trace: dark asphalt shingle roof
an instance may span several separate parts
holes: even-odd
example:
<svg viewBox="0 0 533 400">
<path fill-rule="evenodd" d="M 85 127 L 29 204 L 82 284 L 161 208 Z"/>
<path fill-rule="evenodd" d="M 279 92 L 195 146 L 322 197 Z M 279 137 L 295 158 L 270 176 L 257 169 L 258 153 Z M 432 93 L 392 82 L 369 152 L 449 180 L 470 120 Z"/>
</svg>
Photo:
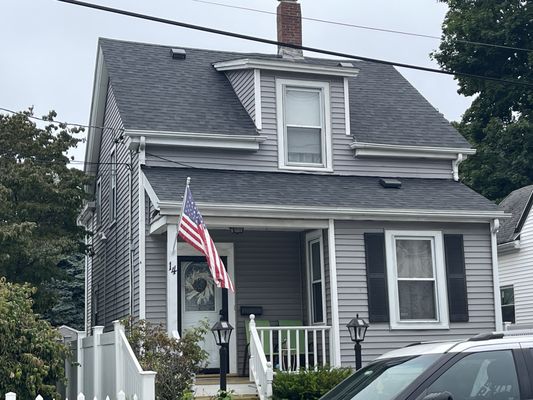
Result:
<svg viewBox="0 0 533 400">
<path fill-rule="evenodd" d="M 275 54 L 237 53 L 187 48 L 186 60 L 174 60 L 170 55 L 170 49 L 177 46 L 168 46 L 104 39 L 100 39 L 100 44 L 125 128 L 129 129 L 234 134 L 256 134 L 254 124 L 239 101 L 224 73 L 217 72 L 211 64 L 217 62 L 243 58 L 281 59 Z M 358 142 L 443 147 L 470 148 L 469 144 L 394 67 L 360 61 L 348 60 L 361 71 L 357 77 L 349 78 L 351 122 L 352 132 Z M 303 63 L 337 66 L 340 60 L 306 58 Z"/>
<path fill-rule="evenodd" d="M 240 204 L 300 206 L 317 206 L 347 208 L 392 209 L 411 209 L 464 211 L 500 211 L 499 207 L 466 186 L 453 180 L 435 179 L 401 178 L 402 185 L 401 189 L 383 188 L 375 177 L 302 174 L 293 173 L 238 171 L 161 167 L 143 167 L 143 171 L 161 201 L 181 201 L 187 177 L 191 177 L 191 186 L 196 202 Z"/>
<path fill-rule="evenodd" d="M 500 207 L 504 209 L 506 213 L 513 215 L 506 220 L 502 221 L 498 235 L 498 244 L 508 242 L 514 240 L 515 236 L 520 233 L 524 220 L 522 217 L 523 213 L 528 213 L 531 206 L 530 200 L 533 190 L 533 185 L 529 185 L 516 190 L 512 192 L 500 203 Z"/>
</svg>

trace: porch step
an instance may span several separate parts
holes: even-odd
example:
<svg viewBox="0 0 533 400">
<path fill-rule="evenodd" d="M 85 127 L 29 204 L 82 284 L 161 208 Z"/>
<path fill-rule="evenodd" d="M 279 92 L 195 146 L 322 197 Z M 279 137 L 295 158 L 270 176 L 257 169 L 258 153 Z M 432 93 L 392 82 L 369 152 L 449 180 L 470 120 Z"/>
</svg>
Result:
<svg viewBox="0 0 533 400">
<path fill-rule="evenodd" d="M 227 390 L 234 392 L 234 398 L 240 400 L 246 400 L 257 399 L 257 391 L 254 383 L 249 381 L 249 378 L 231 374 L 226 376 Z M 197 375 L 193 389 L 195 395 L 195 399 L 209 399 L 216 394 L 219 389 L 220 379 L 220 375 L 216 374 L 207 374 L 205 375 Z"/>
</svg>

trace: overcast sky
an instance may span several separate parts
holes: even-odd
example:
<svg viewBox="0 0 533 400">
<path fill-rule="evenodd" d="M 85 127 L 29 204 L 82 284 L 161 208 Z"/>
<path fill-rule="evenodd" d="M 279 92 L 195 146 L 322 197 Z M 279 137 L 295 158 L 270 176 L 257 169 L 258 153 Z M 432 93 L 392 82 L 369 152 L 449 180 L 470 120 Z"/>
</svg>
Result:
<svg viewBox="0 0 533 400">
<path fill-rule="evenodd" d="M 52 109 L 57 111 L 59 120 L 84 124 L 88 124 L 98 37 L 219 50 L 275 52 L 274 46 L 214 35 L 108 13 L 50 0 L 0 0 L 2 5 L 0 15 L 0 107 L 19 111 L 34 105 L 36 115 L 40 116 Z M 446 6 L 434 0 L 411 0 L 404 2 L 392 0 L 301 0 L 303 17 L 319 18 L 347 23 L 440 36 Z M 439 41 L 430 39 L 364 30 L 303 20 L 303 43 L 308 46 L 405 63 L 436 67 L 436 63 L 430 60 L 429 53 L 438 47 Z M 275 16 L 205 4 L 191 0 L 85 0 L 103 5 L 175 20 L 276 40 L 276 23 Z M 450 76 L 400 69 L 401 73 L 450 121 L 458 120 L 469 105 L 471 100 L 457 95 L 457 85 Z M 212 0 L 227 4 L 254 8 L 274 12 L 278 4 L 277 0 Z M 83 160 L 84 148 L 79 148 L 74 154 L 77 160 Z"/>
</svg>

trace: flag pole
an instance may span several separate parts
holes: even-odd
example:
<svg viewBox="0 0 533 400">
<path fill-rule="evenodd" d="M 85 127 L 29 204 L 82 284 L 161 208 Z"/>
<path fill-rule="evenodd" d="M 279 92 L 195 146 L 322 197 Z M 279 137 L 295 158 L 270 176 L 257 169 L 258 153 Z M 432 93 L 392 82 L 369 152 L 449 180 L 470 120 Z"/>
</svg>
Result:
<svg viewBox="0 0 533 400">
<path fill-rule="evenodd" d="M 189 187 L 191 179 L 190 177 L 187 177 L 186 182 L 186 188 L 183 197 L 182 207 L 181 210 L 180 215 L 177 226 L 177 232 L 179 232 L 180 227 L 184 211 L 186 201 L 187 191 Z M 178 234 L 176 234 L 176 237 L 174 241 L 173 250 L 173 254 L 176 249 L 176 247 L 178 239 Z"/>
</svg>

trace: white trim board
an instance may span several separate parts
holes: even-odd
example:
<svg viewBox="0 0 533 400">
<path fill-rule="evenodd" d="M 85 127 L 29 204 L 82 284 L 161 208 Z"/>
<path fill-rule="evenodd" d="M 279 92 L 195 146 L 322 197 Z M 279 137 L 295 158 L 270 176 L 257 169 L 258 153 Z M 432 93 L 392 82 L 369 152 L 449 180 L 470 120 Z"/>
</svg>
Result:
<svg viewBox="0 0 533 400">
<path fill-rule="evenodd" d="M 322 220 L 331 218 L 341 220 L 380 220 L 413 221 L 458 222 L 488 222 L 495 218 L 508 218 L 512 215 L 501 211 L 435 210 L 417 209 L 377 209 L 322 207 L 308 206 L 236 204 L 196 203 L 201 211 L 203 216 L 232 217 L 273 218 Z M 178 215 L 181 209 L 181 203 L 173 201 L 159 201 L 160 215 Z"/>
<path fill-rule="evenodd" d="M 255 112 L 255 125 L 258 130 L 262 130 L 262 110 L 261 87 L 261 75 L 259 69 L 254 69 L 254 90 Z"/>
<path fill-rule="evenodd" d="M 344 94 L 344 99 L 345 107 L 344 111 L 345 115 L 345 134 L 348 136 L 352 135 L 351 134 L 351 116 L 350 112 L 349 91 L 349 83 L 348 78 L 345 77 L 343 80 Z"/>
<path fill-rule="evenodd" d="M 366 157 L 388 157 L 411 158 L 423 158 L 442 159 L 457 160 L 458 154 L 467 155 L 475 154 L 476 150 L 469 148 L 455 148 L 441 147 L 419 146 L 397 145 L 374 143 L 370 143 L 354 141 L 349 147 L 355 151 L 355 156 Z"/>
<path fill-rule="evenodd" d="M 219 62 L 212 64 L 217 71 L 225 71 L 247 69 L 257 69 L 281 71 L 313 74 L 333 76 L 354 77 L 358 75 L 359 69 L 352 67 L 347 67 L 331 66 L 312 64 L 293 62 L 289 62 L 273 60 L 257 59 L 246 58 L 234 60 Z"/>
<path fill-rule="evenodd" d="M 145 137 L 146 145 L 153 145 L 183 147 L 210 148 L 251 151 L 258 151 L 261 144 L 267 139 L 266 136 L 238 134 L 233 135 L 223 134 L 200 133 L 184 132 L 171 132 L 140 130 L 132 130 L 128 129 L 123 133 L 131 139 L 130 144 L 130 148 L 136 148 L 140 141 L 140 137 Z"/>
<path fill-rule="evenodd" d="M 230 373 L 237 373 L 237 349 L 236 340 L 238 328 L 236 321 L 235 293 L 228 291 L 228 311 L 229 323 L 233 326 L 235 331 L 230 338 L 229 355 L 230 353 Z M 218 252 L 221 257 L 227 257 L 227 266 L 228 272 L 235 286 L 237 287 L 234 264 L 234 247 L 233 243 L 220 242 L 215 244 Z M 179 256 L 204 256 L 190 245 L 183 242 L 178 242 L 176 246 L 177 251 L 173 252 L 176 256 L 174 263 L 176 263 Z M 177 309 L 178 301 L 177 278 L 176 279 L 175 290 L 169 290 L 167 297 L 167 309 L 176 310 L 175 318 L 177 330 Z M 167 283 L 173 284 L 173 281 L 168 278 Z M 173 275 L 168 272 L 168 265 L 166 266 L 167 275 Z M 167 245 L 174 242 L 171 240 L 167 240 Z M 166 250 L 171 253 L 172 248 Z"/>
</svg>

